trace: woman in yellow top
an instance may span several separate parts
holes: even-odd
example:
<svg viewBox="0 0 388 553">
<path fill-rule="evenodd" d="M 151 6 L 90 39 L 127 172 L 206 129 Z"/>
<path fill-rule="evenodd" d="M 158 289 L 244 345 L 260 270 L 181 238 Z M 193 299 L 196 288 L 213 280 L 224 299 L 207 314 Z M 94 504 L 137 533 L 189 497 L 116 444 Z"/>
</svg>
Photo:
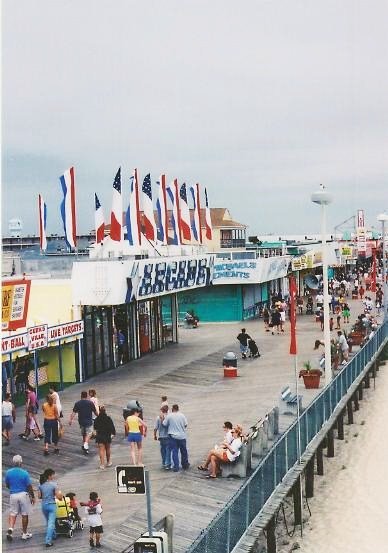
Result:
<svg viewBox="0 0 388 553">
<path fill-rule="evenodd" d="M 45 434 L 44 439 L 44 455 L 49 455 L 48 445 L 52 443 L 54 446 L 54 453 L 59 455 L 58 442 L 58 428 L 59 414 L 54 399 L 51 395 L 47 395 L 46 400 L 42 408 L 44 416 L 44 430 Z"/>
<path fill-rule="evenodd" d="M 130 457 L 133 465 L 142 465 L 142 442 L 143 436 L 146 437 L 147 430 L 147 426 L 143 420 L 139 417 L 139 411 L 135 410 L 132 410 L 130 415 L 127 418 L 125 422 L 125 434 L 130 444 Z"/>
</svg>

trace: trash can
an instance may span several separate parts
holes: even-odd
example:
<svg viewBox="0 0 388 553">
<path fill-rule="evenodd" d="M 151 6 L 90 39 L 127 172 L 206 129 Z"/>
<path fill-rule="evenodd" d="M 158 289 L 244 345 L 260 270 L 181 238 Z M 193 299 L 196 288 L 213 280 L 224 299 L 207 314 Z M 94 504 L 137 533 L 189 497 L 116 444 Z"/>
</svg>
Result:
<svg viewBox="0 0 388 553">
<path fill-rule="evenodd" d="M 140 418 L 143 418 L 143 406 L 136 400 L 130 400 L 127 404 L 126 408 L 123 409 L 123 417 L 125 421 L 127 417 L 132 414 L 134 410 L 138 410 Z"/>
<path fill-rule="evenodd" d="M 224 377 L 237 377 L 237 357 L 235 353 L 233 352 L 228 352 L 223 356 Z"/>
</svg>

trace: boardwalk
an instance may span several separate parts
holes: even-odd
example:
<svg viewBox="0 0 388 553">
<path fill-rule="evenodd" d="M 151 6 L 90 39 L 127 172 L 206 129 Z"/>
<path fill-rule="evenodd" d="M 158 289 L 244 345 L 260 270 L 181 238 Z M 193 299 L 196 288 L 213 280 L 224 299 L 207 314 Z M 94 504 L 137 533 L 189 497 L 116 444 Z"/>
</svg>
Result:
<svg viewBox="0 0 388 553">
<path fill-rule="evenodd" d="M 180 344 L 171 345 L 162 351 L 90 380 L 84 385 L 78 384 L 66 390 L 61 396 L 66 425 L 60 456 L 42 457 L 42 443 L 21 441 L 16 437 L 10 447 L 3 449 L 3 468 L 7 468 L 14 453 L 23 454 L 24 465 L 36 480 L 45 467 L 51 466 L 56 469 L 60 487 L 64 492 L 75 491 L 79 500 L 85 500 L 92 489 L 98 491 L 103 501 L 104 547 L 106 551 L 119 552 L 147 528 L 145 498 L 116 494 L 114 467 L 100 471 L 98 457 L 92 446 L 89 457 L 83 457 L 80 449 L 81 441 L 77 424 L 67 425 L 69 414 L 82 389 L 94 387 L 115 422 L 118 433 L 112 449 L 113 464 L 129 464 L 129 450 L 124 438 L 121 411 L 129 399 L 138 399 L 144 406 L 145 419 L 150 429 L 144 444 L 144 461 L 150 471 L 154 522 L 171 512 L 175 515 L 174 552 L 182 553 L 239 487 L 242 481 L 221 479 L 209 482 L 196 468 L 206 451 L 222 437 L 222 421 L 229 419 L 236 423 L 240 422 L 246 428 L 278 403 L 280 390 L 287 384 L 294 386 L 293 358 L 288 354 L 289 342 L 288 322 L 285 334 L 273 336 L 264 332 L 262 321 L 245 322 L 248 333 L 256 339 L 262 354 L 261 358 L 239 362 L 239 377 L 235 379 L 223 379 L 222 358 L 226 351 L 238 351 L 236 339 L 241 323 L 200 325 L 199 329 L 180 329 Z M 161 470 L 158 443 L 153 440 L 152 426 L 160 406 L 160 395 L 168 395 L 170 405 L 177 402 L 189 420 L 188 445 L 191 469 L 177 474 Z M 308 359 L 316 364 L 320 353 L 313 351 L 314 340 L 322 335 L 312 316 L 298 317 L 299 366 Z M 41 551 L 44 540 L 42 515 L 38 504 L 31 517 L 30 530 L 35 535 L 27 544 L 16 537 L 19 533 L 18 528 L 12 545 L 5 544 L 6 549 L 27 549 L 31 552 Z M 89 551 L 87 531 L 76 533 L 72 540 L 59 537 L 54 547 L 61 551 Z M 305 406 L 315 396 L 316 391 L 302 389 Z M 22 430 L 22 410 L 19 409 L 15 435 Z M 288 416 L 282 416 L 280 421 L 281 431 L 293 420 Z M 8 492 L 3 493 L 3 509 L 8 503 Z M 352 302 L 353 314 L 357 314 L 359 302 Z M 3 511 L 3 528 L 7 528 L 7 513 Z"/>
</svg>

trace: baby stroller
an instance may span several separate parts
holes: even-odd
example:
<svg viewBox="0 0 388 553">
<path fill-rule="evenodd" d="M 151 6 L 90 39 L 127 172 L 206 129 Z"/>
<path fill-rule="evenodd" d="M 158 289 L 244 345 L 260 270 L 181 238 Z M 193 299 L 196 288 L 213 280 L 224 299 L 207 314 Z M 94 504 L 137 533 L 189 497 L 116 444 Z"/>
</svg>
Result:
<svg viewBox="0 0 388 553">
<path fill-rule="evenodd" d="M 313 300 L 311 296 L 309 296 L 307 301 L 306 308 L 306 314 L 313 314 Z"/>
<path fill-rule="evenodd" d="M 252 339 L 251 338 L 248 342 L 248 345 L 250 353 L 249 352 L 249 357 L 253 358 L 260 357 L 260 355 L 256 342 Z"/>
<path fill-rule="evenodd" d="M 84 526 L 82 521 L 77 521 L 76 523 L 74 512 L 70 504 L 70 497 L 64 497 L 60 500 L 56 498 L 56 515 L 55 528 L 57 536 L 63 535 L 69 538 L 73 538 L 73 532 L 76 527 L 83 529 Z"/>
</svg>

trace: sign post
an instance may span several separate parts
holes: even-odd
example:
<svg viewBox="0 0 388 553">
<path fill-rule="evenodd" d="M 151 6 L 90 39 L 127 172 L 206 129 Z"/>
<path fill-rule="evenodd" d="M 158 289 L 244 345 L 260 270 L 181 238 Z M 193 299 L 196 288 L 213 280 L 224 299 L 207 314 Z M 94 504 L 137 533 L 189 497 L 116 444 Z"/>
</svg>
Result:
<svg viewBox="0 0 388 553">
<path fill-rule="evenodd" d="M 135 495 L 146 495 L 147 507 L 147 519 L 149 536 L 153 537 L 152 524 L 151 495 L 150 490 L 149 470 L 148 472 L 143 466 L 133 465 L 116 466 L 116 484 L 118 493 L 125 493 Z"/>
</svg>

